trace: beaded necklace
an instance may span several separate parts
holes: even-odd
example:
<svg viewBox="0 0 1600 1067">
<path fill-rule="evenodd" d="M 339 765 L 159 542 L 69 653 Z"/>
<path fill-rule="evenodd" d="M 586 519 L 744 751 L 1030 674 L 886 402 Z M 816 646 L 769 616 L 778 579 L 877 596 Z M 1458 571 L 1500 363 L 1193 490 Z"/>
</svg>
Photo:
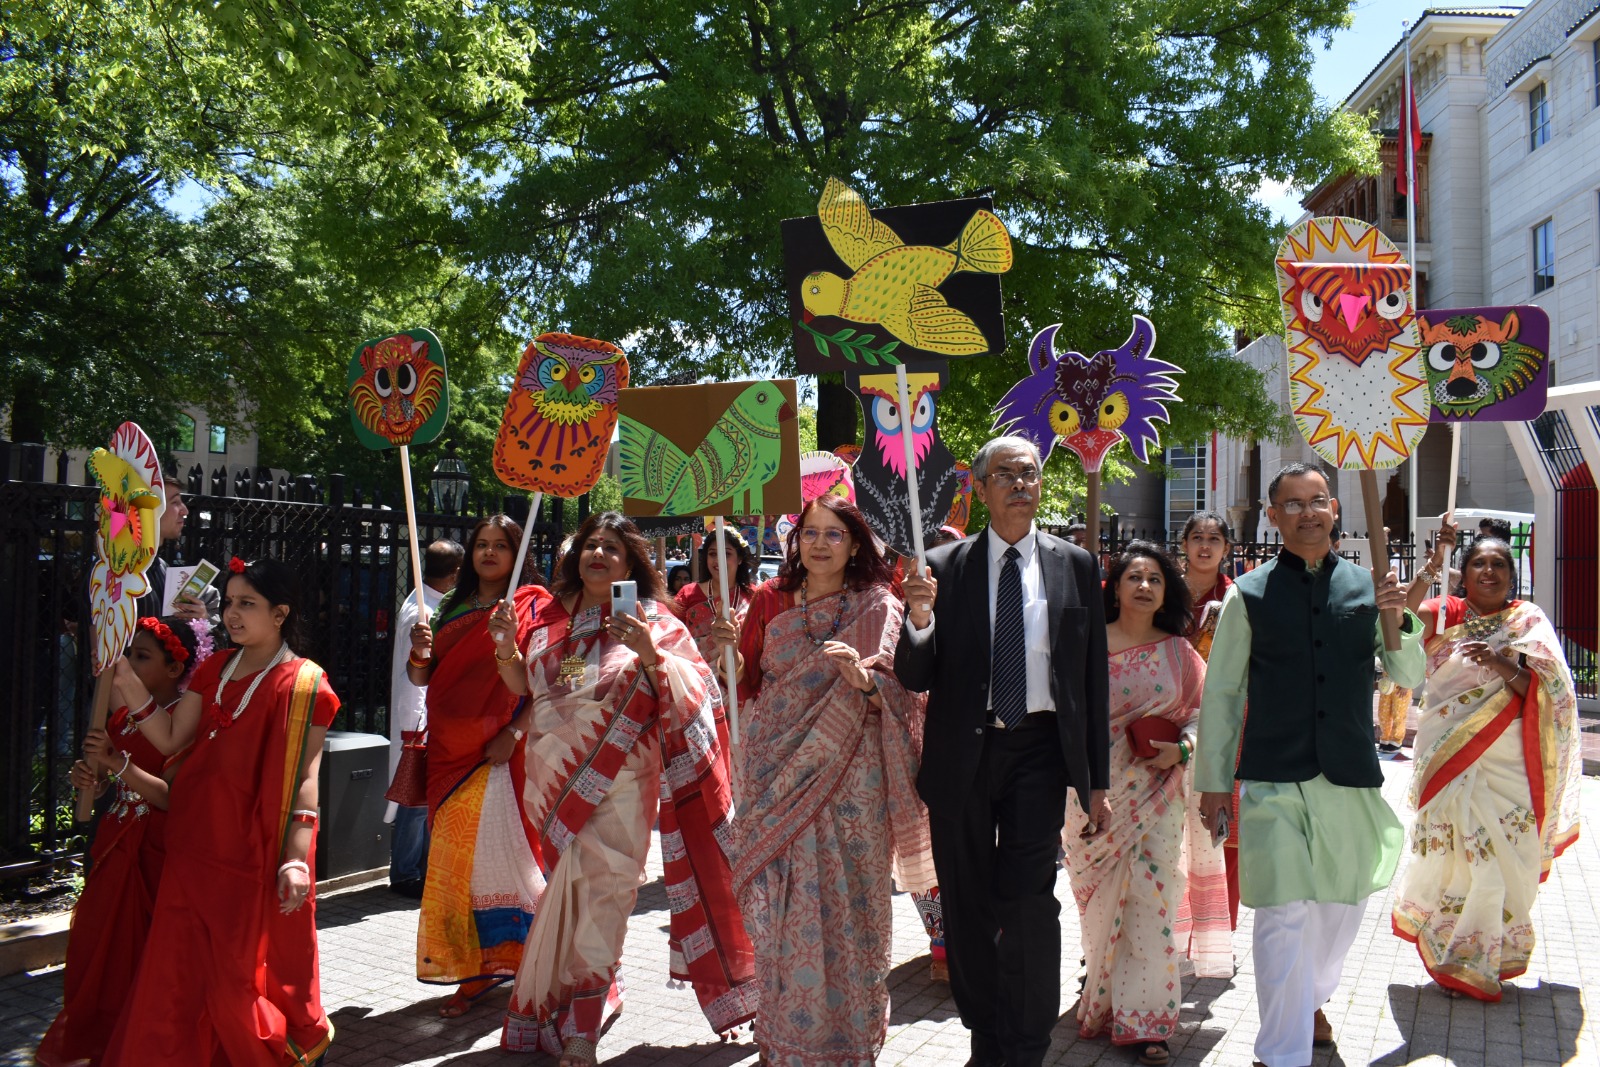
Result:
<svg viewBox="0 0 1600 1067">
<path fill-rule="evenodd" d="M 801 594 L 802 618 L 803 630 L 808 639 L 817 647 L 823 646 L 826 642 L 834 639 L 841 627 L 843 615 L 847 609 L 849 592 L 848 584 L 842 587 L 840 593 L 840 602 L 827 636 L 819 638 L 812 634 L 809 626 L 808 577 L 802 579 Z"/>
<path fill-rule="evenodd" d="M 213 727 L 207 739 L 214 739 L 219 730 L 227 728 L 243 714 L 261 683 L 273 669 L 286 660 L 291 652 L 285 641 L 266 666 L 260 670 L 251 682 L 239 704 L 230 716 L 222 706 L 222 699 L 226 686 L 230 684 L 244 653 L 236 654 L 222 670 L 215 696 L 208 717 Z"/>
</svg>

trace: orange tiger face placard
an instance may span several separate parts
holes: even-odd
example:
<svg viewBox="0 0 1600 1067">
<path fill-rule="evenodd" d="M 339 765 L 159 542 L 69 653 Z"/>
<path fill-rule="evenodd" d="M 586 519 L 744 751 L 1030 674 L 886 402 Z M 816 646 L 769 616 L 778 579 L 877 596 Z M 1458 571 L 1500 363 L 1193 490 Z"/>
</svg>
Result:
<svg viewBox="0 0 1600 1067">
<path fill-rule="evenodd" d="M 1278 249 L 1276 268 L 1287 340 L 1291 409 L 1299 430 L 1318 455 L 1341 469 L 1373 469 L 1395 466 L 1408 458 L 1428 426 L 1430 407 L 1421 354 L 1421 341 L 1411 290 L 1411 271 L 1389 238 L 1365 222 L 1343 217 L 1312 218 L 1291 229 Z"/>
<path fill-rule="evenodd" d="M 351 418 L 358 437 L 366 447 L 377 450 L 398 446 L 423 445 L 438 438 L 449 418 L 447 366 L 443 348 L 433 331 L 417 328 L 364 342 L 356 348 L 347 370 L 347 390 L 351 405 Z"/>
</svg>

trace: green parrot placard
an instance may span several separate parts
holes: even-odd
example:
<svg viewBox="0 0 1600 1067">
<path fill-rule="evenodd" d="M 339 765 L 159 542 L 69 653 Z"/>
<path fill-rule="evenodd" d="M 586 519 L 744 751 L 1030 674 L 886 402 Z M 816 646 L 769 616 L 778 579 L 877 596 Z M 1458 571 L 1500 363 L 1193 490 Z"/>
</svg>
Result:
<svg viewBox="0 0 1600 1067">
<path fill-rule="evenodd" d="M 891 371 L 896 364 L 933 369 L 951 359 L 1001 353 L 1006 348 L 1000 278 L 1012 266 L 1013 252 L 1009 233 L 985 196 L 871 210 L 859 192 L 836 178 L 829 178 L 819 199 L 817 215 L 782 221 L 786 280 L 798 369 L 804 373 Z"/>
<path fill-rule="evenodd" d="M 626 515 L 643 517 L 780 513 L 800 511 L 801 495 L 796 383 L 792 380 L 752 381 L 622 389 L 619 400 L 619 473 Z"/>
</svg>

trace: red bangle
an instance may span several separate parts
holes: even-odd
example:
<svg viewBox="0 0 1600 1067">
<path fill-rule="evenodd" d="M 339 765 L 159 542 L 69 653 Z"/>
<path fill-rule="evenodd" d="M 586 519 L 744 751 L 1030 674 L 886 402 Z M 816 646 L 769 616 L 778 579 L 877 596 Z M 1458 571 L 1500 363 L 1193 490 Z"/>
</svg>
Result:
<svg viewBox="0 0 1600 1067">
<path fill-rule="evenodd" d="M 315 811 L 303 810 L 294 810 L 291 815 L 291 822 L 309 824 L 315 830 L 318 825 L 318 817 Z"/>
<path fill-rule="evenodd" d="M 413 652 L 408 655 L 407 665 L 420 669 L 425 669 L 429 667 L 431 663 L 431 659 L 418 659 L 415 653 Z"/>
<path fill-rule="evenodd" d="M 153 695 L 148 697 L 145 703 L 141 705 L 139 709 L 130 711 L 128 717 L 128 722 L 132 725 L 136 726 L 150 717 L 154 712 L 156 702 Z"/>
</svg>

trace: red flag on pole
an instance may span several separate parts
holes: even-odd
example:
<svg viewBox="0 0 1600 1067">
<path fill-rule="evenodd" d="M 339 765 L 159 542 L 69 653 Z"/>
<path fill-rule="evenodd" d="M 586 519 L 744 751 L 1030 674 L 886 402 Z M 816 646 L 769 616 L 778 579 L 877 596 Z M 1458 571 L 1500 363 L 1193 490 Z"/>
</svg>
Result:
<svg viewBox="0 0 1600 1067">
<path fill-rule="evenodd" d="M 1408 64 L 1404 77 L 1404 99 L 1401 105 L 1400 130 L 1395 183 L 1396 192 L 1401 195 L 1408 195 L 1414 180 L 1417 153 L 1422 145 L 1422 137 L 1413 82 Z"/>
</svg>

